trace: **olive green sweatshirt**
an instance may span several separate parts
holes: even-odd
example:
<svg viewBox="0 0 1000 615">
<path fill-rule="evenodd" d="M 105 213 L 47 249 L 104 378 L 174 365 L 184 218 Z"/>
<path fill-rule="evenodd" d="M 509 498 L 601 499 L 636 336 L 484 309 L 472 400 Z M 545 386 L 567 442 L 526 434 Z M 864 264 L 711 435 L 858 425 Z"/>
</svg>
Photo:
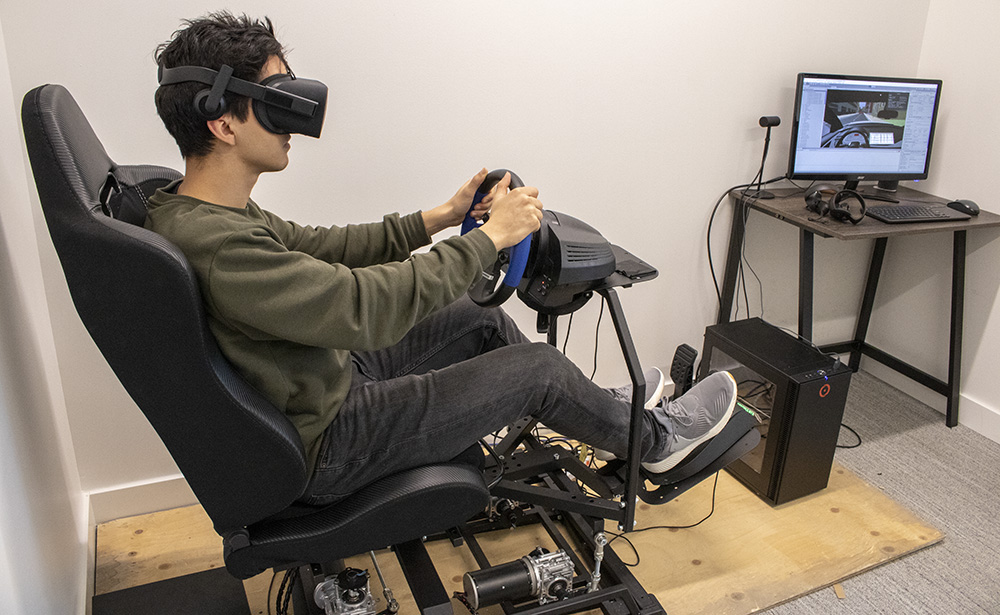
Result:
<svg viewBox="0 0 1000 615">
<path fill-rule="evenodd" d="M 301 435 L 310 469 L 314 468 L 325 428 L 332 422 L 349 391 L 352 376 L 349 351 L 380 349 L 394 344 L 422 318 L 460 297 L 497 257 L 495 246 L 481 230 L 439 241 L 429 252 L 411 255 L 412 251 L 431 242 L 419 211 L 408 216 L 388 215 L 379 223 L 325 228 L 300 226 L 277 217 L 249 201 L 245 209 L 230 208 L 175 194 L 177 181 L 151 197 L 145 227 L 169 239 L 185 254 L 198 278 L 211 329 L 224 355 L 254 387 L 286 414 Z"/>
</svg>

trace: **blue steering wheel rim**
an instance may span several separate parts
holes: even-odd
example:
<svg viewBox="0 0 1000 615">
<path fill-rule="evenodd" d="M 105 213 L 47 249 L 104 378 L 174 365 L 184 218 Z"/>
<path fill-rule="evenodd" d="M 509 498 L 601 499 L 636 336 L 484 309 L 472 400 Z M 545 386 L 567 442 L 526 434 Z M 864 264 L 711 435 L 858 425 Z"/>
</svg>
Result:
<svg viewBox="0 0 1000 615">
<path fill-rule="evenodd" d="M 462 236 L 482 224 L 472 216 L 473 209 L 508 172 L 511 176 L 510 189 L 523 187 L 524 183 L 515 173 L 506 169 L 497 169 L 488 173 L 475 194 L 472 204 L 461 226 Z M 517 288 L 522 280 L 530 251 L 532 233 L 527 236 L 509 250 L 510 260 L 503 284 L 511 288 Z"/>
</svg>

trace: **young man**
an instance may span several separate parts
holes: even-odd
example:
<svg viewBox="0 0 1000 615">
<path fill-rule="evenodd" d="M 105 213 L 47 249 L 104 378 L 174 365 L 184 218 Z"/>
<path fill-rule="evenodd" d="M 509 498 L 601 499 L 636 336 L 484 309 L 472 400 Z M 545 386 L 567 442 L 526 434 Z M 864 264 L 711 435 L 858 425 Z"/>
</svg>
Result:
<svg viewBox="0 0 1000 615">
<path fill-rule="evenodd" d="M 466 291 L 503 250 L 539 228 L 542 207 L 535 187 L 508 190 L 507 176 L 475 211 L 478 218 L 489 208 L 489 221 L 467 234 L 442 240 L 425 253 L 411 254 L 437 232 L 460 224 L 486 171 L 480 171 L 442 205 L 404 216 L 390 214 L 378 223 L 325 228 L 303 227 L 262 210 L 249 197 L 260 174 L 286 168 L 290 136 L 273 124 L 266 97 L 253 103 L 238 91 L 239 81 L 264 84 L 292 82 L 281 44 L 275 39 L 271 23 L 219 12 L 189 22 L 156 51 L 162 82 L 156 94 L 157 111 L 185 157 L 185 176 L 151 198 L 146 226 L 175 243 L 186 254 L 199 279 L 212 332 L 233 365 L 290 419 L 302 437 L 313 474 L 304 501 L 319 504 L 337 501 L 375 479 L 412 467 L 452 459 L 484 436 L 529 414 L 560 433 L 623 457 L 628 450 L 629 393 L 607 394 L 550 344 L 530 343 L 502 310 L 481 308 L 466 298 Z M 735 402 L 736 383 L 726 373 L 711 376 L 674 403 L 663 400 L 643 416 L 642 461 L 653 472 L 666 471 L 727 423 Z M 185 81 L 177 67 L 202 67 L 213 78 Z M 648 386 L 655 403 L 663 384 Z"/>
</svg>

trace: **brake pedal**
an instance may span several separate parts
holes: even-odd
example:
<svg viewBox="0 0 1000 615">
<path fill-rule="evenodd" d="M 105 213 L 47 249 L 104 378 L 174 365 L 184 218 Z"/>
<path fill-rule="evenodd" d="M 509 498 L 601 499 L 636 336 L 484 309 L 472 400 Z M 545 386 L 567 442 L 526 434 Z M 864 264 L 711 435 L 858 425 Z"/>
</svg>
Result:
<svg viewBox="0 0 1000 615">
<path fill-rule="evenodd" d="M 682 344 L 676 348 L 670 370 L 670 376 L 675 384 L 674 394 L 672 395 L 671 400 L 675 399 L 685 393 L 693 386 L 694 380 L 694 369 L 696 360 L 699 352 L 687 344 Z"/>
</svg>

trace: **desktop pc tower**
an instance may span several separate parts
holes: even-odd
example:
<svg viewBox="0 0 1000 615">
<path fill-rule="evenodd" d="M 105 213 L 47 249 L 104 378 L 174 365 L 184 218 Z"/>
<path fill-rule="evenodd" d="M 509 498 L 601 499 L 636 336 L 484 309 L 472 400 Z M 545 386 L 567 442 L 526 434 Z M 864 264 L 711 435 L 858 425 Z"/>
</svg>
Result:
<svg viewBox="0 0 1000 615">
<path fill-rule="evenodd" d="M 780 505 L 823 489 L 827 486 L 838 438 L 852 371 L 835 358 L 822 353 L 814 346 L 758 318 L 709 326 L 706 330 L 699 380 L 714 371 L 729 371 L 738 383 L 738 404 L 757 417 L 762 438 L 758 446 L 742 458 L 729 465 L 726 470 L 770 505 Z"/>
</svg>

